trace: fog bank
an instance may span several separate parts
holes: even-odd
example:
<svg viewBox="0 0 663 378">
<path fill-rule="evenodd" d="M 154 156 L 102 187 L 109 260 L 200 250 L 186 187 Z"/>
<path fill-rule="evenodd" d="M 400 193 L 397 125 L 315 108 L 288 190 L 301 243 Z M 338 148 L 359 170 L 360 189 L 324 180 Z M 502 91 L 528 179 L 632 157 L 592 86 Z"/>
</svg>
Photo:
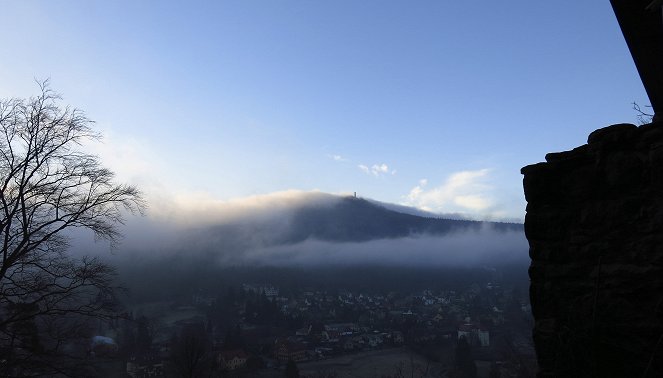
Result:
<svg viewBox="0 0 663 378">
<path fill-rule="evenodd" d="M 524 261 L 528 258 L 528 245 L 521 225 L 459 220 L 447 220 L 418 216 L 416 211 L 406 212 L 371 201 L 316 192 L 300 192 L 290 191 L 226 202 L 215 202 L 206 207 L 177 210 L 177 204 L 159 215 L 142 218 L 131 218 L 122 230 L 125 236 L 117 250 L 108 255 L 108 244 L 94 242 L 90 235 L 75 231 L 73 247 L 77 254 L 93 254 L 106 255 L 115 261 L 168 259 L 172 257 L 191 262 L 221 266 L 336 266 L 359 265 L 400 266 L 469 266 L 485 264 L 491 265 Z"/>
</svg>

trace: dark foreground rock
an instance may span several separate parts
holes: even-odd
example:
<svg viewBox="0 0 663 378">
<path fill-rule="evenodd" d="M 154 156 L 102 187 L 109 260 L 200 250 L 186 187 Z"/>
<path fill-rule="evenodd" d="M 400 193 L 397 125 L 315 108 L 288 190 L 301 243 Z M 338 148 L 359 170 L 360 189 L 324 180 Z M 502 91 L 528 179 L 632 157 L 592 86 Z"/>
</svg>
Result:
<svg viewBox="0 0 663 378">
<path fill-rule="evenodd" d="M 547 154 L 546 162 L 523 167 L 525 196 L 528 202 L 525 229 L 530 246 L 530 293 L 535 325 L 533 334 L 538 356 L 541 377 L 663 377 L 663 122 L 638 127 L 630 124 L 613 125 L 591 133 L 587 144 L 566 152 Z"/>
</svg>

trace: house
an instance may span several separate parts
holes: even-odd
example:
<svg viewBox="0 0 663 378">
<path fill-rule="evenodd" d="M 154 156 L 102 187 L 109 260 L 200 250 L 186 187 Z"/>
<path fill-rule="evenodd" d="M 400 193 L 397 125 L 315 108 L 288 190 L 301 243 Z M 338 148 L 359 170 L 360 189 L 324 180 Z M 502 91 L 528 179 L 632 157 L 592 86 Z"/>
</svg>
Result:
<svg viewBox="0 0 663 378">
<path fill-rule="evenodd" d="M 404 336 L 402 332 L 400 331 L 396 331 L 392 332 L 392 339 L 394 344 L 399 345 L 403 343 L 404 341 Z"/>
<path fill-rule="evenodd" d="M 217 363 L 225 370 L 235 370 L 245 366 L 248 359 L 248 355 L 241 349 L 236 350 L 222 351 L 218 353 L 217 359 Z"/>
<path fill-rule="evenodd" d="M 466 340 L 470 341 L 472 337 L 473 333 L 473 325 L 470 323 L 466 323 L 458 326 L 457 334 L 457 338 L 459 339 L 464 336 Z"/>
<path fill-rule="evenodd" d="M 352 335 L 358 328 L 356 324 L 352 323 L 335 323 L 331 324 L 325 325 L 325 330 L 338 332 L 342 336 Z"/>
<path fill-rule="evenodd" d="M 422 299 L 424 306 L 431 306 L 435 304 L 436 302 L 437 301 L 433 298 L 426 297 Z"/>
<path fill-rule="evenodd" d="M 196 306 L 210 306 L 214 303 L 215 299 L 213 296 L 206 295 L 202 294 L 194 294 L 192 297 L 192 303 Z"/>
<path fill-rule="evenodd" d="M 378 346 L 382 345 L 383 341 L 383 339 L 382 335 L 378 334 L 370 334 L 365 336 L 365 339 L 369 347 L 374 348 L 378 347 Z"/>
<path fill-rule="evenodd" d="M 99 357 L 110 357 L 115 355 L 118 351 L 118 347 L 116 343 L 112 338 L 101 336 L 94 336 L 91 340 L 90 352 L 92 356 Z"/>
<path fill-rule="evenodd" d="M 258 294 L 263 294 L 267 297 L 273 299 L 279 295 L 279 289 L 272 286 L 265 285 L 247 284 L 246 283 L 242 285 L 244 291 L 253 293 Z"/>
<path fill-rule="evenodd" d="M 303 344 L 286 340 L 276 341 L 274 352 L 275 358 L 280 361 L 285 362 L 289 360 L 292 360 L 296 362 L 304 361 L 308 359 L 306 347 Z"/>
<path fill-rule="evenodd" d="M 490 344 L 490 334 L 488 329 L 484 328 L 479 328 L 477 334 L 480 346 L 483 347 L 488 347 Z"/>
<path fill-rule="evenodd" d="M 153 354 L 140 357 L 131 357 L 126 364 L 126 371 L 127 375 L 133 378 L 160 377 L 164 377 L 163 365 L 163 361 Z"/>
<path fill-rule="evenodd" d="M 271 298 L 277 297 L 279 295 L 279 291 L 278 289 L 271 286 L 264 286 L 261 288 L 263 293 L 268 297 Z"/>
<path fill-rule="evenodd" d="M 436 339 L 437 335 L 429 329 L 423 328 L 415 328 L 410 331 L 409 336 L 411 340 L 418 344 L 430 343 Z"/>
<path fill-rule="evenodd" d="M 337 342 L 339 339 L 341 335 L 340 332 L 333 330 L 327 330 L 323 332 L 326 334 L 327 341 L 330 342 Z"/>
<path fill-rule="evenodd" d="M 317 358 L 319 359 L 323 359 L 334 354 L 334 352 L 333 348 L 325 347 L 316 347 L 314 351 Z"/>
<path fill-rule="evenodd" d="M 490 346 L 490 334 L 488 329 L 471 323 L 466 323 L 459 325 L 457 332 L 458 339 L 465 337 L 468 342 L 473 345 L 484 347 Z"/>
<path fill-rule="evenodd" d="M 342 348 L 346 351 L 351 351 L 355 349 L 356 347 L 352 337 L 345 337 L 347 338 L 343 338 L 341 341 Z"/>
</svg>

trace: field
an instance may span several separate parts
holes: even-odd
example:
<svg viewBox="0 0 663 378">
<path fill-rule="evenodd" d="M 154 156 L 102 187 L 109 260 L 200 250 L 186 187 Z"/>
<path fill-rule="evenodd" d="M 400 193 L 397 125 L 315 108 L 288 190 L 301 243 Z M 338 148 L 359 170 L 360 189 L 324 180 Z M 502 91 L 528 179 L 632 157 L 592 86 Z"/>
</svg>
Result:
<svg viewBox="0 0 663 378">
<path fill-rule="evenodd" d="M 336 378 L 367 378 L 374 377 L 379 378 L 384 376 L 389 377 L 413 377 L 420 378 L 445 376 L 440 374 L 442 370 L 446 370 L 440 363 L 428 362 L 424 358 L 405 348 L 392 348 L 381 350 L 365 352 L 325 360 L 302 363 L 298 364 L 301 377 L 318 377 L 325 373 L 334 372 Z"/>
</svg>

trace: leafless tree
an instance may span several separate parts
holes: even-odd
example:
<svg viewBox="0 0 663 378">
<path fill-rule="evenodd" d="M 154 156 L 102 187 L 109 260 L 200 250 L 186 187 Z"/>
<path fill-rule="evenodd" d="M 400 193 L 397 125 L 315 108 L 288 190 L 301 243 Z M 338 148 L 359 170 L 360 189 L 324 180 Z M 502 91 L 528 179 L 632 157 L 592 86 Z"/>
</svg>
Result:
<svg viewBox="0 0 663 378">
<path fill-rule="evenodd" d="M 632 105 L 632 109 L 636 112 L 636 116 L 638 120 L 638 123 L 641 125 L 647 124 L 652 122 L 654 117 L 654 114 L 647 111 L 644 111 L 640 106 L 640 105 L 633 101 Z M 650 109 L 653 107 L 650 105 L 645 105 L 645 107 Z"/>
<path fill-rule="evenodd" d="M 0 99 L 0 376 L 22 376 L 56 373 L 77 375 L 70 369 L 78 365 L 76 349 L 84 347 L 71 341 L 89 336 L 90 320 L 112 316 L 114 310 L 113 269 L 95 258 L 73 258 L 67 254 L 68 241 L 66 230 L 81 228 L 92 231 L 96 238 L 107 240 L 114 246 L 120 236 L 117 228 L 126 213 L 142 212 L 145 206 L 140 193 L 134 186 L 115 184 L 113 172 L 101 166 L 98 157 L 83 152 L 81 146 L 85 141 L 101 137 L 90 128 L 93 123 L 81 110 L 60 106 L 61 98 L 49 88 L 47 80 L 39 83 L 40 95 L 29 99 Z"/>
<path fill-rule="evenodd" d="M 180 335 L 173 340 L 172 344 L 170 360 L 176 376 L 185 378 L 208 377 L 212 375 L 214 360 L 211 351 L 211 346 L 206 334 L 202 325 L 191 325 L 184 328 Z"/>
</svg>

